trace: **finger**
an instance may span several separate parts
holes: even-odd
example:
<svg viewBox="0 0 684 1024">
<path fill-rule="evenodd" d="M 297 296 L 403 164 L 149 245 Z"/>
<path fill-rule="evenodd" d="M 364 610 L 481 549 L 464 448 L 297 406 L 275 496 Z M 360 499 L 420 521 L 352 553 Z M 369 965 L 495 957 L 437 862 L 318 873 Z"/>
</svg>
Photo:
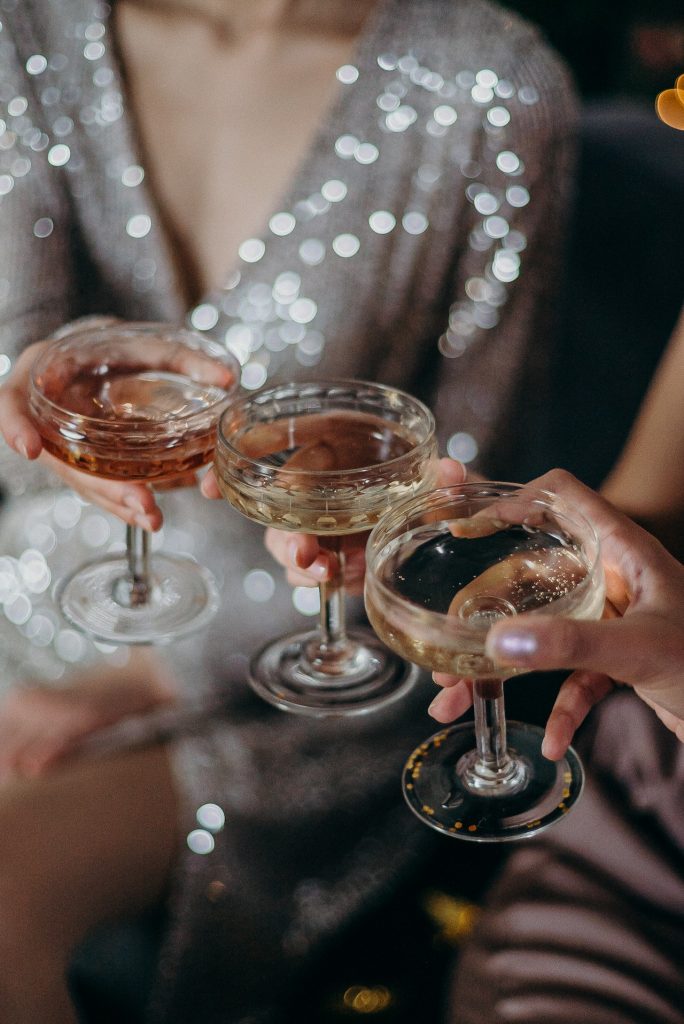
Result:
<svg viewBox="0 0 684 1024">
<path fill-rule="evenodd" d="M 455 684 L 441 691 L 433 700 L 428 708 L 428 714 L 440 723 L 447 723 L 463 715 L 472 705 L 472 680 L 459 679 Z"/>
<path fill-rule="evenodd" d="M 449 458 L 442 458 L 438 460 L 437 483 L 439 487 L 455 486 L 466 481 L 466 470 L 464 465 L 459 461 Z"/>
<path fill-rule="evenodd" d="M 600 672 L 625 683 L 644 684 L 675 671 L 682 658 L 682 639 L 678 629 L 659 615 L 635 614 L 617 619 L 606 619 L 596 622 L 584 622 L 561 617 L 521 616 L 515 622 L 503 621 L 493 626 L 487 635 L 485 652 L 497 665 L 530 669 L 572 668 Z"/>
<path fill-rule="evenodd" d="M 293 586 L 304 586 L 313 587 L 329 579 L 331 575 L 330 565 L 326 555 L 321 554 L 320 558 L 305 570 L 301 570 L 294 568 L 288 568 L 286 575 L 288 582 Z"/>
<path fill-rule="evenodd" d="M 462 677 L 448 673 L 438 672 L 433 672 L 432 677 L 434 682 L 439 686 L 445 688 L 452 687 L 461 681 Z"/>
<path fill-rule="evenodd" d="M 26 396 L 26 391 L 18 386 L 7 384 L 0 391 L 0 431 L 6 442 L 12 449 L 25 458 L 32 460 L 38 457 L 42 450 L 42 439 L 29 414 Z"/>
<path fill-rule="evenodd" d="M 97 493 L 84 489 L 79 492 L 84 500 L 100 509 L 113 515 L 128 525 L 136 526 L 151 532 L 157 531 L 163 523 L 163 515 L 157 507 L 151 514 L 137 512 L 137 507 L 131 508 L 126 504 L 110 500 Z"/>
<path fill-rule="evenodd" d="M 214 468 L 212 466 L 207 472 L 201 482 L 200 486 L 200 490 L 203 496 L 209 499 L 218 499 L 222 497 L 217 481 Z"/>
<path fill-rule="evenodd" d="M 276 560 L 286 568 L 301 569 L 308 569 L 323 553 L 320 547 L 318 540 L 314 535 L 293 533 L 268 527 L 265 536 L 265 544 L 267 549 Z"/>
<path fill-rule="evenodd" d="M 179 344 L 175 348 L 168 365 L 181 374 L 203 384 L 215 386 L 227 391 L 231 390 L 237 383 L 237 362 L 226 351 L 225 360 L 213 357 L 206 353 L 191 349 L 187 345 Z"/>
<path fill-rule="evenodd" d="M 157 503 L 153 492 L 146 485 L 125 481 L 117 481 L 98 478 L 68 466 L 44 451 L 40 462 L 59 475 L 62 480 L 85 500 L 113 514 L 131 525 L 138 525 L 153 531 L 159 529 L 163 522 L 163 515 Z"/>
<path fill-rule="evenodd" d="M 547 722 L 542 748 L 542 755 L 555 762 L 564 756 L 576 731 L 594 705 L 603 699 L 614 688 L 614 683 L 608 676 L 598 673 L 579 671 L 569 676 L 564 682 L 561 687 Z"/>
</svg>

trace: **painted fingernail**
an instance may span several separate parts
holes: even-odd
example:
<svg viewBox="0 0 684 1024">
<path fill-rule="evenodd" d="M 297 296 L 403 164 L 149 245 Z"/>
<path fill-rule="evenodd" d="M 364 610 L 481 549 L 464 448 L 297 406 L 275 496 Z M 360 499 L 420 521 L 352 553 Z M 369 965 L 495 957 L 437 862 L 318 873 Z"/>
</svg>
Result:
<svg viewBox="0 0 684 1024">
<path fill-rule="evenodd" d="M 536 636 L 526 632 L 509 631 L 500 635 L 496 635 L 487 642 L 487 652 L 498 659 L 505 659 L 525 660 L 535 655 L 538 649 Z"/>
</svg>

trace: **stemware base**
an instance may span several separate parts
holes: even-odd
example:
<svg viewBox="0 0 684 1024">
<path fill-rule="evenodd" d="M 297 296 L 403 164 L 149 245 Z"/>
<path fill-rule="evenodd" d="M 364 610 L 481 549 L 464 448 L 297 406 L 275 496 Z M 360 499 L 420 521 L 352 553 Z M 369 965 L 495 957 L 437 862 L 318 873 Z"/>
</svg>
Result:
<svg viewBox="0 0 684 1024">
<path fill-rule="evenodd" d="M 498 784 L 473 785 L 472 767 L 476 742 L 473 724 L 464 724 L 441 730 L 416 748 L 405 765 L 402 779 L 404 795 L 412 811 L 425 823 L 446 835 L 475 842 L 499 842 L 519 839 L 537 834 L 567 814 L 582 792 L 584 775 L 580 760 L 572 747 L 561 761 L 551 762 L 541 755 L 544 729 L 524 723 L 507 722 L 508 752 L 512 760 Z"/>
<path fill-rule="evenodd" d="M 386 648 L 370 630 L 352 629 L 346 634 L 354 646 L 354 652 L 343 673 L 335 674 L 316 670 L 309 660 L 308 653 L 321 637 L 313 630 L 291 634 L 269 643 L 253 659 L 250 666 L 250 685 L 263 699 L 283 710 L 312 717 L 350 716 L 370 712 L 403 697 L 418 679 L 419 669 Z"/>
<path fill-rule="evenodd" d="M 155 552 L 152 573 L 152 585 L 143 604 L 125 600 L 130 589 L 128 560 L 125 554 L 118 554 L 85 564 L 60 583 L 56 595 L 65 618 L 75 627 L 95 640 L 117 644 L 159 644 L 170 643 L 202 628 L 211 621 L 219 607 L 219 595 L 215 580 L 210 572 L 191 559 Z"/>
</svg>

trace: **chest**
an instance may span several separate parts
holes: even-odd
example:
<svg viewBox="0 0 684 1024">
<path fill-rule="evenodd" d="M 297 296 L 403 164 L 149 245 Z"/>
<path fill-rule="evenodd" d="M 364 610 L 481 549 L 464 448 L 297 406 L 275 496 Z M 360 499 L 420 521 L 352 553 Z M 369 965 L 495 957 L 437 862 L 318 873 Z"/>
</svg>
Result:
<svg viewBox="0 0 684 1024">
<path fill-rule="evenodd" d="M 341 85 L 334 73 L 352 54 L 355 40 L 349 37 L 275 32 L 263 33 L 229 46 L 213 38 L 209 24 L 160 19 L 147 11 L 121 4 L 117 10 L 116 28 L 131 101 L 161 214 L 174 244 L 174 253 L 190 299 L 221 285 L 237 263 L 239 246 L 245 239 L 261 233 L 309 151 L 318 127 Z"/>
</svg>

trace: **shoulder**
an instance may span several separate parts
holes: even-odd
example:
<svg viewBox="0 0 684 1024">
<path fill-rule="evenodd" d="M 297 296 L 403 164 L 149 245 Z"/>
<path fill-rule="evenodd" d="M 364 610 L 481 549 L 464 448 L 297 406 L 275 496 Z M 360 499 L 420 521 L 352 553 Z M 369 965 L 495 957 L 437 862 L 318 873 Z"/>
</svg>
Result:
<svg viewBox="0 0 684 1024">
<path fill-rule="evenodd" d="M 535 26 L 517 14 L 489 0 L 385 0 L 385 22 L 389 43 L 395 52 L 415 54 L 416 59 L 449 78 L 463 71 L 491 70 L 499 76 L 518 83 L 533 75 L 537 87 L 553 92 L 563 91 L 573 94 L 572 80 L 566 65 Z"/>
</svg>

